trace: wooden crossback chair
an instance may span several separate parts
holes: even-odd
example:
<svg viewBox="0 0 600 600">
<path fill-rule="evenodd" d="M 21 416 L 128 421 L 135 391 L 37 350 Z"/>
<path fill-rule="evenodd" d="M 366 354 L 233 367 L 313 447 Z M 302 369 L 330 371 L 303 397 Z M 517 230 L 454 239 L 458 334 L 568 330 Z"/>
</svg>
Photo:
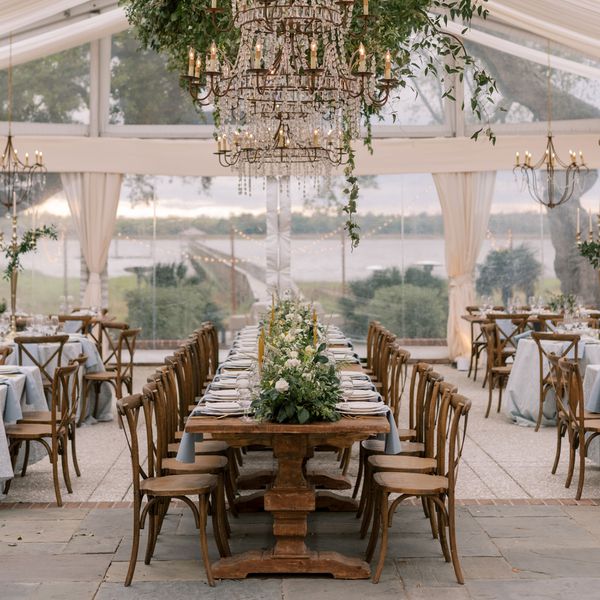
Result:
<svg viewBox="0 0 600 600">
<path fill-rule="evenodd" d="M 9 346 L 5 347 L 0 347 L 0 365 L 2 365 L 6 364 L 6 361 L 13 351 L 13 348 Z"/>
<path fill-rule="evenodd" d="M 66 328 L 66 323 L 75 323 L 75 328 L 71 333 L 78 333 L 86 335 L 90 334 L 92 327 L 92 323 L 93 317 L 90 315 L 75 315 L 71 314 L 67 315 L 62 314 L 58 316 L 59 322 Z"/>
<path fill-rule="evenodd" d="M 81 421 L 86 418 L 89 387 L 93 385 L 98 399 L 102 383 L 107 383 L 114 388 L 117 399 L 123 398 L 123 384 L 130 395 L 132 393 L 134 362 L 134 357 L 137 337 L 141 330 L 140 328 L 133 329 L 123 328 L 118 326 L 119 333 L 117 341 L 110 345 L 111 350 L 109 354 L 104 360 L 105 370 L 100 372 L 84 374 L 83 379 Z"/>
<path fill-rule="evenodd" d="M 171 500 L 175 498 L 186 504 L 192 511 L 196 526 L 199 530 L 202 557 L 208 582 L 212 586 L 214 582 L 211 569 L 206 532 L 207 520 L 210 506 L 217 545 L 222 556 L 227 555 L 223 547 L 223 540 L 227 540 L 222 532 L 221 525 L 223 516 L 219 513 L 221 504 L 217 498 L 218 476 L 208 473 L 199 473 L 180 475 L 166 475 L 162 473 L 160 457 L 157 453 L 157 442 L 155 428 L 157 424 L 155 407 L 150 396 L 137 394 L 117 400 L 117 411 L 130 451 L 132 468 L 134 521 L 133 528 L 133 540 L 129 565 L 124 585 L 129 586 L 133 578 L 139 549 L 140 530 L 144 528 L 147 516 L 149 521 L 149 528 L 144 563 L 149 564 L 153 555 L 160 530 Z M 147 462 L 144 468 L 142 464 L 138 434 L 141 417 L 143 415 L 145 444 L 148 449 Z M 191 500 L 188 496 L 198 496 L 198 506 Z M 147 503 L 142 507 L 143 498 L 147 498 Z"/>
<path fill-rule="evenodd" d="M 549 364 L 550 353 L 544 346 L 543 342 L 552 342 L 563 343 L 562 349 L 558 352 L 554 351 L 552 353 L 557 360 L 568 357 L 578 360 L 578 346 L 580 338 L 579 334 L 558 334 L 550 332 L 534 332 L 530 335 L 538 347 L 539 365 L 539 404 L 538 413 L 535 430 L 537 432 L 540 428 L 543 416 L 543 407 L 548 392 L 555 389 L 557 373 L 555 369 L 546 369 L 546 365 Z"/>
<path fill-rule="evenodd" d="M 40 370 L 42 381 L 45 391 L 49 393 L 52 387 L 55 368 L 62 366 L 62 355 L 65 343 L 68 342 L 69 336 L 63 334 L 51 336 L 18 336 L 13 339 L 17 347 L 17 359 L 19 365 L 23 365 L 30 361 L 32 365 L 37 366 Z M 44 359 L 40 359 L 37 345 L 57 345 L 54 349 L 50 350 Z M 35 350 L 28 346 L 36 346 Z"/>
<path fill-rule="evenodd" d="M 28 458 L 28 450 L 30 442 L 38 442 L 45 448 L 51 461 L 56 501 L 58 506 L 62 506 L 62 501 L 58 471 L 58 461 L 61 456 L 63 477 L 68 493 L 72 493 L 72 489 L 68 465 L 68 447 L 67 443 L 70 423 L 74 420 L 77 407 L 77 389 L 76 382 L 78 367 L 77 363 L 63 367 L 59 367 L 55 370 L 51 391 L 50 423 L 21 422 L 13 425 L 6 425 L 6 433 L 9 440 L 9 447 L 12 463 L 14 469 L 18 453 L 22 443 L 26 442 L 26 448 L 22 476 L 26 474 Z M 9 489 L 11 479 L 5 485 L 5 494 Z"/>
<path fill-rule="evenodd" d="M 566 403 L 563 401 L 563 409 L 567 413 L 568 423 L 567 430 L 570 448 L 568 473 L 565 487 L 570 488 L 574 472 L 576 454 L 579 450 L 579 471 L 578 484 L 575 499 L 580 500 L 582 495 L 585 476 L 585 462 L 591 441 L 600 435 L 600 415 L 595 413 L 590 415 L 585 409 L 583 388 L 578 361 L 563 358 L 558 360 L 559 367 L 561 371 L 562 382 L 565 387 L 565 395 Z"/>
<path fill-rule="evenodd" d="M 499 334 L 498 327 L 494 322 L 482 325 L 482 331 L 486 340 L 486 353 L 487 357 L 486 372 L 486 378 L 488 385 L 488 404 L 484 418 L 488 418 L 491 408 L 494 387 L 498 386 L 499 391 L 497 412 L 500 412 L 502 401 L 503 390 L 508 380 L 511 370 L 511 365 L 507 365 L 505 361 L 507 356 L 505 350 L 507 342 L 506 338 L 502 338 Z"/>
<path fill-rule="evenodd" d="M 458 583 L 464 583 L 456 539 L 455 490 L 459 464 L 466 435 L 468 415 L 471 405 L 469 400 L 458 394 L 445 394 L 441 403 L 435 430 L 435 459 L 436 465 L 435 474 L 414 472 L 378 472 L 373 475 L 375 515 L 366 554 L 367 562 L 373 558 L 380 531 L 382 531 L 379 556 L 373 576 L 373 582 L 378 583 L 384 566 L 388 542 L 388 531 L 392 524 L 393 515 L 397 507 L 406 499 L 412 497 L 419 497 L 426 500 L 435 506 L 440 545 L 446 562 L 452 562 Z M 389 499 L 391 494 L 398 495 L 390 504 Z"/>
</svg>

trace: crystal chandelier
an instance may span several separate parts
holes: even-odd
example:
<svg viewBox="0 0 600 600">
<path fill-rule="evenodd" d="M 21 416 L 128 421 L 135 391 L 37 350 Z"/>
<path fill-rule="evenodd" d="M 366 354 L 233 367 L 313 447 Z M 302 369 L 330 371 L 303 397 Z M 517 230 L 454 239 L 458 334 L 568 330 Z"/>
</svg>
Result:
<svg viewBox="0 0 600 600">
<path fill-rule="evenodd" d="M 8 85 L 8 139 L 3 152 L 0 156 L 0 203 L 8 209 L 12 209 L 13 224 L 16 228 L 16 219 L 17 207 L 31 198 L 32 193 L 39 192 L 45 184 L 45 177 L 46 169 L 43 164 L 43 157 L 42 152 L 35 151 L 32 161 L 26 152 L 23 161 L 14 146 L 11 130 L 12 124 L 13 83 L 12 78 L 12 37 L 9 48 Z M 12 232 L 16 234 L 16 230 Z"/>
<path fill-rule="evenodd" d="M 219 120 L 217 154 L 222 165 L 259 164 L 294 164 L 336 167 L 348 160 L 343 141 L 358 138 L 362 106 L 384 106 L 399 81 L 392 75 L 392 57 L 388 50 L 383 58 L 383 68 L 378 75 L 375 57 L 369 54 L 362 43 L 356 44 L 352 55 L 347 49 L 350 44 L 350 28 L 354 2 L 347 0 L 254 0 L 233 0 L 231 22 L 240 34 L 237 55 L 233 61 L 212 42 L 203 61 L 202 54 L 190 48 L 187 74 L 184 78 L 194 102 L 203 106 L 214 104 Z M 371 20 L 368 9 L 368 0 L 363 0 L 363 32 Z M 213 1 L 209 14 L 216 16 L 221 11 Z"/>
<path fill-rule="evenodd" d="M 538 161 L 534 163 L 532 154 L 526 149 L 522 163 L 519 152 L 516 152 L 515 166 L 513 172 L 520 171 L 525 184 L 532 198 L 541 204 L 551 209 L 568 201 L 572 196 L 576 187 L 581 187 L 581 180 L 589 170 L 585 163 L 582 151 L 576 152 L 569 150 L 569 161 L 565 162 L 559 157 L 554 146 L 552 130 L 552 103 L 551 80 L 550 51 L 550 43 L 548 40 L 547 91 L 547 105 L 548 123 L 547 140 L 545 152 Z"/>
</svg>

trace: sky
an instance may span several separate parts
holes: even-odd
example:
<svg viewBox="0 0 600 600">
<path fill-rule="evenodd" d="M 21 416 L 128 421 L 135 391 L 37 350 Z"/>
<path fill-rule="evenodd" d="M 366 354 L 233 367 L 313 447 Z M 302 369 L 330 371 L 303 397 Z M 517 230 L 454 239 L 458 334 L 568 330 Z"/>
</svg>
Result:
<svg viewBox="0 0 600 600">
<path fill-rule="evenodd" d="M 170 216 L 183 217 L 207 216 L 212 217 L 226 217 L 244 212 L 257 214 L 265 211 L 265 194 L 262 180 L 255 180 L 251 196 L 238 194 L 238 177 L 214 177 L 208 190 L 203 190 L 199 178 L 155 177 L 158 202 L 156 208 L 157 217 L 162 218 Z M 359 199 L 359 212 L 370 212 L 384 214 L 440 214 L 440 206 L 431 175 L 427 174 L 377 176 L 371 179 L 362 187 Z M 539 205 L 534 202 L 511 171 L 502 171 L 497 174 L 492 213 L 527 212 L 539 210 Z M 322 194 L 316 193 L 310 184 L 304 192 L 298 180 L 292 180 L 290 187 L 293 211 L 302 211 L 308 205 L 327 206 Z M 152 217 L 154 208 L 151 203 L 132 205 L 129 199 L 129 187 L 123 185 L 118 215 L 127 218 Z M 41 205 L 38 212 L 61 216 L 69 216 L 69 209 L 63 194 L 58 194 Z M 594 186 L 582 199 L 582 205 L 587 209 L 598 213 L 600 200 L 600 183 L 596 182 Z M 338 197 L 342 197 L 341 192 L 338 184 Z"/>
</svg>

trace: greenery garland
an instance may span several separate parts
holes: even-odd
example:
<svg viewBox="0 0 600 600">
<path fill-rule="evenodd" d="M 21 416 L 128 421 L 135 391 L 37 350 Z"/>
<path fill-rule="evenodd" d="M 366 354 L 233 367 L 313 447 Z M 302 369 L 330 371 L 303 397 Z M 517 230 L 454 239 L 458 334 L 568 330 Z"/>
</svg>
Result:
<svg viewBox="0 0 600 600">
<path fill-rule="evenodd" d="M 259 343 L 260 389 L 252 404 L 257 420 L 305 424 L 314 421 L 336 421 L 341 417 L 334 406 L 341 400 L 340 382 L 335 364 L 326 354 L 326 343 L 320 341 L 324 333 L 322 326 L 318 324 L 313 307 L 294 299 L 285 299 L 275 302 L 268 323 L 263 323 Z"/>
<path fill-rule="evenodd" d="M 0 251 L 4 253 L 7 263 L 3 273 L 4 280 L 10 280 L 13 274 L 23 269 L 21 259 L 23 255 L 37 250 L 37 244 L 39 239 L 46 238 L 57 240 L 57 232 L 54 225 L 44 226 L 32 229 L 26 230 L 23 234 L 21 241 L 14 245 L 12 239 L 0 242 Z"/>
<path fill-rule="evenodd" d="M 348 40 L 345 50 L 348 60 L 356 52 L 357 40 L 361 40 L 371 55 L 380 57 L 389 49 L 392 54 L 393 74 L 399 81 L 400 89 L 412 88 L 411 81 L 420 75 L 436 77 L 444 90 L 443 97 L 455 100 L 455 83 L 462 85 L 467 70 L 471 73 L 473 81 L 471 108 L 481 122 L 486 121 L 487 107 L 493 103 L 493 96 L 497 90 L 494 79 L 469 55 L 459 37 L 444 30 L 449 21 L 460 21 L 466 30 L 475 16 L 485 19 L 489 13 L 483 5 L 488 0 L 378 0 L 370 6 L 371 19 L 366 27 L 360 8 L 354 11 Z M 164 54 L 171 69 L 181 73 L 185 71 L 189 47 L 206 50 L 214 39 L 229 56 L 236 56 L 239 42 L 239 33 L 234 27 L 224 32 L 229 24 L 228 11 L 211 16 L 207 10 L 208 0 L 120 0 L 126 11 L 127 16 L 143 46 Z M 344 171 L 347 183 L 344 191 L 348 199 L 342 211 L 348 216 L 345 225 L 353 248 L 359 244 L 359 227 L 355 221 L 359 188 L 354 172 L 355 158 L 350 135 L 344 135 L 344 149 L 350 157 Z M 364 103 L 361 111 L 366 130 L 365 143 L 372 152 L 371 117 L 381 117 L 381 109 Z M 471 136 L 475 140 L 483 131 L 494 144 L 495 138 L 490 126 L 483 126 Z M 392 120 L 397 117 L 392 111 Z"/>
<path fill-rule="evenodd" d="M 600 242 L 593 240 L 586 240 L 578 244 L 579 251 L 580 255 L 587 259 L 595 270 L 600 268 Z"/>
</svg>

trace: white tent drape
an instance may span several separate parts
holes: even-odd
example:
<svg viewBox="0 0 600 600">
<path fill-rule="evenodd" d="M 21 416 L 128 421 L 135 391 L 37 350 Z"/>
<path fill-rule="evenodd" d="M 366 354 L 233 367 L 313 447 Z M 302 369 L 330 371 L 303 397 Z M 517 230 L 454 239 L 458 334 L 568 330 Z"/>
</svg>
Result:
<svg viewBox="0 0 600 600">
<path fill-rule="evenodd" d="M 444 227 L 446 266 L 449 279 L 449 310 L 447 330 L 449 353 L 450 359 L 470 353 L 470 330 L 468 324 L 462 318 L 466 306 L 473 304 L 475 299 L 475 292 L 473 282 L 473 273 L 481 246 L 486 234 L 495 183 L 496 172 L 440 173 L 433 176 L 442 209 Z"/>
<path fill-rule="evenodd" d="M 78 235 L 82 252 L 89 271 L 89 276 L 83 302 L 85 306 L 102 307 L 101 275 L 106 266 L 110 244 L 113 235 L 123 175 L 111 173 L 70 173 L 60 175 Z"/>
</svg>

